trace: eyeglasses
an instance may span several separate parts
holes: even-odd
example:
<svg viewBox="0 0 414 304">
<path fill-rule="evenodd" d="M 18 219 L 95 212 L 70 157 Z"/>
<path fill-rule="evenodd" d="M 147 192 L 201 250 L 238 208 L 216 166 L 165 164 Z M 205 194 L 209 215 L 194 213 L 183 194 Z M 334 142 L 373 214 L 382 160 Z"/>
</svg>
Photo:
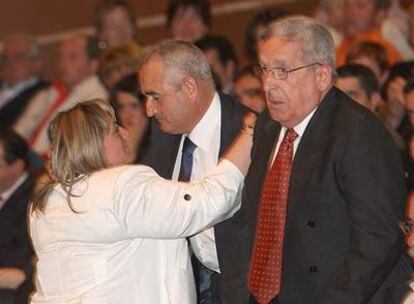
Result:
<svg viewBox="0 0 414 304">
<path fill-rule="evenodd" d="M 286 68 L 280 67 L 263 66 L 259 65 L 254 68 L 255 72 L 258 76 L 263 78 L 267 74 L 271 73 L 270 74 L 273 78 L 279 80 L 284 80 L 288 78 L 289 73 L 302 69 L 310 67 L 317 65 L 322 65 L 319 63 L 313 63 L 307 65 L 295 68 L 288 70 Z"/>
<path fill-rule="evenodd" d="M 414 221 L 408 218 L 405 218 L 405 219 L 399 222 L 400 229 L 401 229 L 404 234 L 404 235 L 408 235 L 411 231 L 414 225 Z"/>
</svg>

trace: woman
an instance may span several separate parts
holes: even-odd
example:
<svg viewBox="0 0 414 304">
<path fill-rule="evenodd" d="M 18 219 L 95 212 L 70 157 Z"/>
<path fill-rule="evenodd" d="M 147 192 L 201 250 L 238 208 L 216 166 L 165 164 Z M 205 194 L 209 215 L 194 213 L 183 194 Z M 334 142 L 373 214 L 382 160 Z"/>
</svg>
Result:
<svg viewBox="0 0 414 304">
<path fill-rule="evenodd" d="M 128 131 L 131 150 L 131 163 L 139 163 L 143 154 L 148 146 L 149 140 L 149 120 L 145 112 L 145 98 L 141 92 L 137 80 L 137 75 L 134 73 L 123 78 L 113 87 L 111 95 L 111 102 L 113 106 L 120 125 Z"/>
<path fill-rule="evenodd" d="M 143 166 L 122 166 L 128 159 L 128 148 L 125 130 L 117 126 L 112 108 L 99 99 L 79 104 L 69 111 L 60 113 L 51 124 L 49 130 L 52 151 L 51 160 L 51 172 L 56 181 L 47 186 L 34 199 L 30 214 L 30 231 L 37 257 L 35 283 L 37 288 L 30 303 L 100 304 L 113 303 L 136 304 L 195 303 L 194 285 L 185 237 L 189 236 L 230 216 L 238 207 L 235 199 L 242 185 L 243 175 L 247 170 L 251 145 L 251 134 L 241 133 L 223 161 L 200 183 L 187 184 L 163 180 L 150 168 Z"/>
</svg>

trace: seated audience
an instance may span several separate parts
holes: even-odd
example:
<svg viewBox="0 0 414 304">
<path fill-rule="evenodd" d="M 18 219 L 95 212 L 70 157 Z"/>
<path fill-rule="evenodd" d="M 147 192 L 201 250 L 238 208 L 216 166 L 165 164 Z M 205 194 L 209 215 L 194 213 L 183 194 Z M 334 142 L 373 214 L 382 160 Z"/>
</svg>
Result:
<svg viewBox="0 0 414 304">
<path fill-rule="evenodd" d="M 124 0 L 101 0 L 98 4 L 95 11 L 94 18 L 95 27 L 97 36 L 100 41 L 99 45 L 101 49 L 103 49 L 120 46 L 132 42 L 137 43 L 138 39 L 138 29 L 136 23 L 136 15 L 133 6 Z"/>
<path fill-rule="evenodd" d="M 247 128 L 239 135 L 221 163 L 202 181 L 189 184 L 169 181 L 158 176 L 153 169 L 145 166 L 123 166 L 128 158 L 127 132 L 117 125 L 113 110 L 103 100 L 91 100 L 77 105 L 68 111 L 59 113 L 51 123 L 49 130 L 52 149 L 51 160 L 51 171 L 55 180 L 38 193 L 30 208 L 30 231 L 37 258 L 35 280 L 36 291 L 31 300 L 31 304 L 48 303 L 86 303 L 163 304 L 172 303 L 195 304 L 195 292 L 186 237 L 231 216 L 240 206 L 235 199 L 240 193 L 249 162 L 252 134 Z"/>
<path fill-rule="evenodd" d="M 96 74 L 98 67 L 98 57 L 99 51 L 95 39 L 84 36 L 74 36 L 61 41 L 58 50 L 58 60 L 59 80 L 55 82 L 51 87 L 38 93 L 26 112 L 19 120 L 15 126 L 16 131 L 28 140 L 30 147 L 40 155 L 45 154 L 49 147 L 47 137 L 47 129 L 50 122 L 57 113 L 72 107 L 81 100 L 85 100 L 96 98 L 107 99 L 108 95 L 106 90 Z"/>
<path fill-rule="evenodd" d="M 28 34 L 21 33 L 7 36 L 3 41 L 3 50 L 1 56 L 1 63 L 2 77 L 0 85 L 0 122 L 5 126 L 13 126 L 32 100 L 33 96 L 40 90 L 48 86 L 41 78 L 40 48 L 35 38 Z"/>
<path fill-rule="evenodd" d="M 357 0 L 344 0 L 344 22 L 343 33 L 344 37 L 337 49 L 337 66 L 339 67 L 345 63 L 346 57 L 352 48 L 354 43 L 358 41 L 366 41 L 375 42 L 383 45 L 386 50 L 388 59 L 391 64 L 394 64 L 402 60 L 401 55 L 395 46 L 382 35 L 381 28 L 381 23 L 385 20 L 390 3 L 388 0 L 367 0 L 363 1 Z"/>
<path fill-rule="evenodd" d="M 258 43 L 266 28 L 270 23 L 278 19 L 287 15 L 288 13 L 282 9 L 278 8 L 265 8 L 257 13 L 251 20 L 248 24 L 245 31 L 244 46 L 244 51 L 247 58 L 251 64 L 255 64 L 258 60 L 257 53 L 257 49 Z"/>
<path fill-rule="evenodd" d="M 231 41 L 225 37 L 220 35 L 206 35 L 201 39 L 196 41 L 195 45 L 203 51 L 210 65 L 212 72 L 219 78 L 221 90 L 227 94 L 233 94 L 233 82 L 235 74 L 237 70 L 237 65 L 238 61 L 234 47 Z"/>
<path fill-rule="evenodd" d="M 103 83 L 110 89 L 120 80 L 125 76 L 135 72 L 137 70 L 139 62 L 139 57 L 141 53 L 141 48 L 137 44 L 133 43 L 129 43 L 122 46 L 109 48 L 102 53 L 99 59 L 99 74 Z"/>
<path fill-rule="evenodd" d="M 414 61 L 412 62 L 406 62 L 398 64 L 390 68 L 388 77 L 381 89 L 384 102 L 384 106 L 380 108 L 380 113 L 386 125 L 395 130 L 400 134 L 406 143 L 408 143 L 413 132 L 413 128 L 409 121 L 406 113 L 403 89 L 409 79 L 414 78 Z"/>
<path fill-rule="evenodd" d="M 336 48 L 339 45 L 343 37 L 341 33 L 342 31 L 344 19 L 343 12 L 344 4 L 344 0 L 320 0 L 317 8 L 314 14 L 314 18 L 323 24 L 324 24 L 332 36 Z"/>
<path fill-rule="evenodd" d="M 120 125 L 129 132 L 129 139 L 131 151 L 131 158 L 130 163 L 139 163 L 149 143 L 149 121 L 145 111 L 145 97 L 141 92 L 137 80 L 137 76 L 135 73 L 124 77 L 116 84 L 112 90 L 111 102 L 113 106 Z"/>
<path fill-rule="evenodd" d="M 28 203 L 31 192 L 33 181 L 28 171 L 28 148 L 26 142 L 16 133 L 10 129 L 2 126 L 0 129 L 0 241 L 0 304 L 6 304 L 27 303 L 30 291 L 31 279 L 32 250 L 27 230 L 26 213 Z"/>
<path fill-rule="evenodd" d="M 266 107 L 266 102 L 261 79 L 257 74 L 252 66 L 246 66 L 238 72 L 235 78 L 234 85 L 234 92 L 240 103 L 247 107 L 254 112 L 258 114 L 262 112 Z"/>
<path fill-rule="evenodd" d="M 337 72 L 338 76 L 335 85 L 361 105 L 376 113 L 377 108 L 381 105 L 382 101 L 378 82 L 373 71 L 364 65 L 356 64 L 349 64 L 338 68 Z M 387 128 L 394 140 L 402 156 L 405 156 L 405 145 L 400 135 L 394 130 L 390 128 Z"/>
<path fill-rule="evenodd" d="M 377 79 L 380 84 L 384 83 L 388 75 L 388 71 L 390 67 L 390 64 L 387 58 L 386 51 L 384 47 L 380 44 L 373 42 L 361 41 L 354 44 L 347 56 L 346 61 L 347 64 L 361 64 L 366 66 L 374 72 Z"/>
<path fill-rule="evenodd" d="M 170 0 L 167 9 L 167 27 L 172 38 L 177 39 L 181 39 L 193 42 L 200 39 L 210 31 L 211 25 L 211 17 L 210 4 L 209 0 Z"/>
</svg>

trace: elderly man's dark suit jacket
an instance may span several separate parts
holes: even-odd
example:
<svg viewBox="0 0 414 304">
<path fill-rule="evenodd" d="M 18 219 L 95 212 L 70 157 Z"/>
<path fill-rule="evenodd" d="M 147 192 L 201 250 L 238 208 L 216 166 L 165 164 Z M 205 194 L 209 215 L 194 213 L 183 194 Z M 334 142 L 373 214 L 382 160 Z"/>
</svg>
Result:
<svg viewBox="0 0 414 304">
<path fill-rule="evenodd" d="M 4 106 L 0 108 L 0 123 L 5 126 L 12 126 L 16 123 L 18 119 L 23 113 L 35 95 L 42 89 L 46 88 L 49 85 L 45 81 L 39 80 L 21 92 L 16 96 L 12 99 L 7 102 Z"/>
<path fill-rule="evenodd" d="M 280 304 L 319 304 L 400 303 L 394 299 L 406 290 L 405 283 L 408 278 L 403 269 L 404 264 L 400 259 L 403 249 L 403 243 L 397 222 L 402 218 L 405 196 L 405 184 L 400 157 L 391 137 L 378 119 L 367 110 L 354 102 L 338 89 L 333 88 L 327 94 L 307 126 L 294 157 L 287 206 L 288 206 L 284 248 L 281 293 L 278 298 Z M 257 219 L 258 203 L 272 150 L 281 128 L 280 124 L 274 121 L 267 111 L 257 119 L 251 165 L 245 181 L 242 212 L 249 216 L 250 237 L 253 243 Z M 392 270 L 392 275 L 386 280 Z"/>
<path fill-rule="evenodd" d="M 7 267 L 14 267 L 19 268 L 25 272 L 28 277 L 28 285 L 31 285 L 31 270 L 32 250 L 28 234 L 27 223 L 27 208 L 30 194 L 32 189 L 33 181 L 29 176 L 13 193 L 0 210 L 0 268 Z M 0 302 L 4 299 L 14 298 L 16 295 L 20 298 L 25 298 L 26 304 L 29 291 L 24 283 L 24 291 L 20 288 L 15 291 L 4 289 L 0 289 Z M 25 293 L 18 295 L 18 293 Z"/>
<path fill-rule="evenodd" d="M 246 219 L 242 220 L 237 214 L 232 218 L 227 220 L 214 226 L 217 252 L 221 271 L 221 275 L 220 286 L 222 299 L 225 304 L 242 304 L 248 302 L 248 296 L 246 278 L 247 266 L 248 260 Z M 165 178 L 171 179 L 173 172 L 181 138 L 181 135 L 169 135 L 161 132 L 157 124 L 153 121 L 151 127 L 152 133 L 148 150 L 143 159 L 143 163 L 152 167 L 160 175 Z M 228 95 L 223 94 L 219 94 L 220 98 L 222 118 L 221 119 L 221 131 L 220 156 L 224 152 L 240 129 L 244 108 Z"/>
</svg>

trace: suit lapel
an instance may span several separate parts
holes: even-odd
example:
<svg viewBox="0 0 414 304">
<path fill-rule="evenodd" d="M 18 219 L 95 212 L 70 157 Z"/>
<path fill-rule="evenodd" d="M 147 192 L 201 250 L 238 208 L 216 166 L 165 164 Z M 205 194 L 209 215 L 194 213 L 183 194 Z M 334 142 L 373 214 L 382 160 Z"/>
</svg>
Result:
<svg viewBox="0 0 414 304">
<path fill-rule="evenodd" d="M 235 100 L 229 96 L 219 92 L 219 96 L 221 108 L 221 118 L 220 141 L 219 156 L 221 157 L 222 155 L 229 146 L 240 129 L 241 123 L 241 116 L 240 109 L 236 108 Z"/>
<path fill-rule="evenodd" d="M 176 158 L 178 153 L 180 142 L 182 135 L 172 135 L 164 133 L 160 130 L 158 124 L 153 117 L 151 120 L 151 131 L 150 144 L 148 149 L 144 155 L 142 161 L 142 163 L 151 167 L 162 177 L 167 179 L 171 179 L 173 172 Z"/>
<path fill-rule="evenodd" d="M 323 157 L 329 138 L 326 134 L 329 134 L 329 129 L 331 118 L 331 114 L 335 105 L 333 97 L 334 92 L 331 90 L 324 99 L 310 121 L 306 129 L 300 142 L 293 161 L 289 192 L 287 217 L 286 224 L 286 233 L 288 233 L 293 224 L 298 211 L 305 207 L 301 204 L 306 204 L 304 197 L 308 190 L 310 178 L 315 171 L 322 168 Z"/>
</svg>

